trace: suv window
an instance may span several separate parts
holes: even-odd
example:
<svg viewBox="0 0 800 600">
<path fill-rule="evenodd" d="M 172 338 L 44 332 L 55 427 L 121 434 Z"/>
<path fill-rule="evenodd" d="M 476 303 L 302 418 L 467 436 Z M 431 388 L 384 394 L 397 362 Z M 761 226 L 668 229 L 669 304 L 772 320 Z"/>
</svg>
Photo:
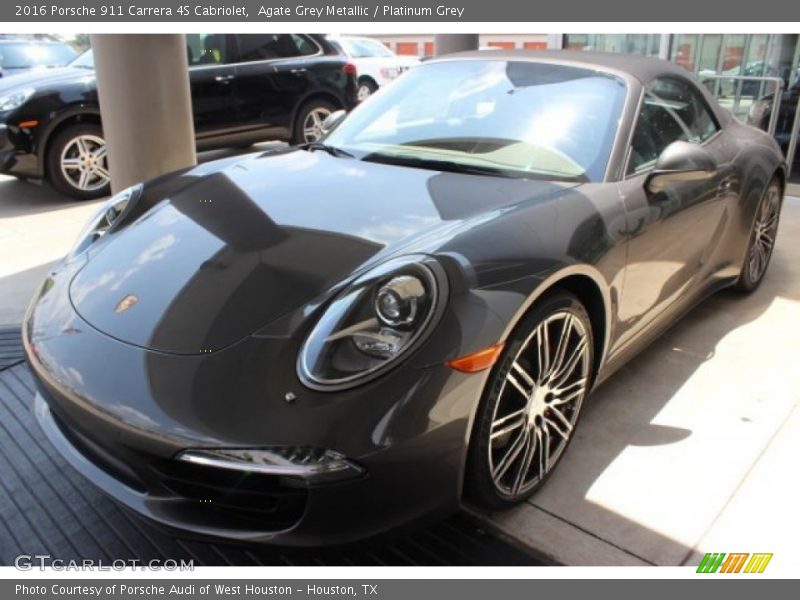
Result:
<svg viewBox="0 0 800 600">
<path fill-rule="evenodd" d="M 304 56 L 315 54 L 318 50 L 315 44 L 305 36 L 293 34 L 253 34 L 251 35 L 239 35 L 239 61 L 243 62 L 287 58 Z"/>
<path fill-rule="evenodd" d="M 719 128 L 716 122 L 699 91 L 688 81 L 677 78 L 662 78 L 654 81 L 647 89 L 634 131 L 628 169 L 628 174 L 641 172 L 651 168 L 663 150 L 671 143 L 678 140 L 701 143 L 715 134 Z"/>
<path fill-rule="evenodd" d="M 188 62 L 189 66 L 216 64 L 224 64 L 229 62 L 226 40 L 227 36 L 223 34 L 186 34 L 187 54 Z"/>
<path fill-rule="evenodd" d="M 10 69 L 32 68 L 37 66 L 56 67 L 65 65 L 72 61 L 78 54 L 66 44 L 50 43 L 11 42 L 9 43 L 0 43 L 0 67 Z"/>
</svg>

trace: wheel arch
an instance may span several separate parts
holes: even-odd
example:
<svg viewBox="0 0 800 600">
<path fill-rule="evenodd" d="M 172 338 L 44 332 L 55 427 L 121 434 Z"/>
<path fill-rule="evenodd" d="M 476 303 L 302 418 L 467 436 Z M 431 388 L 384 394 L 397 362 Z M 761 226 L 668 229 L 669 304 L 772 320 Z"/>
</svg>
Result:
<svg viewBox="0 0 800 600">
<path fill-rule="evenodd" d="M 570 265 L 550 275 L 541 281 L 521 305 L 514 316 L 509 322 L 501 337 L 501 341 L 505 341 L 521 320 L 533 307 L 542 296 L 554 290 L 563 290 L 574 294 L 584 306 L 590 318 L 594 342 L 593 382 L 597 380 L 598 374 L 605 360 L 609 344 L 611 329 L 611 309 L 612 303 L 611 292 L 600 272 L 588 265 Z"/>
<path fill-rule="evenodd" d="M 778 179 L 781 187 L 781 198 L 785 195 L 787 183 L 787 165 L 784 163 L 780 163 L 776 169 L 772 177 Z"/>
</svg>

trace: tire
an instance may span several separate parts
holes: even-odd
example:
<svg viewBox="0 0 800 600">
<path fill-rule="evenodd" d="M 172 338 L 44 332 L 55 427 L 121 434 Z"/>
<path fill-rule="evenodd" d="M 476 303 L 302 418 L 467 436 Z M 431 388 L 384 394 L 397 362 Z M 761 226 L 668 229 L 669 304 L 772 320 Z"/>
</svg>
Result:
<svg viewBox="0 0 800 600">
<path fill-rule="evenodd" d="M 782 203 L 781 192 L 781 184 L 777 179 L 773 179 L 769 184 L 763 194 L 756 212 L 748 241 L 747 249 L 739 278 L 734 286 L 737 290 L 746 293 L 750 293 L 756 290 L 762 282 L 771 258 L 777 233 Z"/>
<path fill-rule="evenodd" d="M 323 133 L 319 129 L 315 137 L 307 133 L 311 122 L 318 128 L 323 120 L 338 109 L 335 105 L 326 100 L 318 99 L 313 99 L 301 107 L 296 118 L 291 139 L 291 144 L 296 145 L 308 143 L 318 140 Z M 316 119 L 312 116 L 316 114 Z"/>
<path fill-rule="evenodd" d="M 91 123 L 82 123 L 67 127 L 56 134 L 49 144 L 46 153 L 46 178 L 57 191 L 75 200 L 86 200 L 98 198 L 110 194 L 110 178 L 108 174 L 108 164 L 102 127 Z M 72 166 L 66 166 L 66 161 Z"/>
<path fill-rule="evenodd" d="M 543 296 L 517 326 L 489 378 L 475 418 L 468 455 L 465 477 L 465 497 L 485 509 L 493 510 L 509 508 L 531 496 L 543 485 L 558 463 L 572 439 L 592 379 L 593 355 L 593 335 L 589 316 L 580 301 L 571 293 L 558 290 Z M 542 362 L 536 350 L 546 330 L 550 360 Z M 562 392 L 563 396 L 552 393 L 550 386 Z M 558 343 L 566 338 L 566 346 Z"/>
<path fill-rule="evenodd" d="M 378 85 L 371 79 L 363 78 L 358 83 L 357 94 L 357 98 L 359 103 L 365 100 L 374 93 L 378 89 Z"/>
</svg>

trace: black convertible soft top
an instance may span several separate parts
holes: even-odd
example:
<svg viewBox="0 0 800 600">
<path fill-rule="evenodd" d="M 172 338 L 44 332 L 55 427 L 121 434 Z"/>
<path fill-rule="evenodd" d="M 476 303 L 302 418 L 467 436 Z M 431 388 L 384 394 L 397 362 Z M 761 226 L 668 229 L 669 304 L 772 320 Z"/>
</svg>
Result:
<svg viewBox="0 0 800 600">
<path fill-rule="evenodd" d="M 660 59 L 628 54 L 569 50 L 482 50 L 449 54 L 435 58 L 430 62 L 457 59 L 473 59 L 545 62 L 566 64 L 586 67 L 608 71 L 627 74 L 643 82 L 647 82 L 658 76 L 669 73 L 673 73 L 691 77 L 691 73 L 676 64 Z"/>
</svg>

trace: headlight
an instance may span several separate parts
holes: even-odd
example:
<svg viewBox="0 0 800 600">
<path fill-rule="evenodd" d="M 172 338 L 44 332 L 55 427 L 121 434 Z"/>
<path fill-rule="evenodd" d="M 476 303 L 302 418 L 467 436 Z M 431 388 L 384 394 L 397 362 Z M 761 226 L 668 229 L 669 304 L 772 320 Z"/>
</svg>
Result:
<svg viewBox="0 0 800 600">
<path fill-rule="evenodd" d="M 396 364 L 399 359 L 421 343 L 432 328 L 434 319 L 442 305 L 444 274 L 437 262 L 425 256 L 408 256 L 391 260 L 376 267 L 357 279 L 334 299 L 305 340 L 298 358 L 298 372 L 302 381 L 311 388 L 325 390 L 346 388 L 371 380 Z"/>
<path fill-rule="evenodd" d="M 26 89 L 2 96 L 0 96 L 0 111 L 6 111 L 15 109 L 23 104 L 34 94 L 35 90 L 34 88 L 26 88 Z"/>
<path fill-rule="evenodd" d="M 68 261 L 85 251 L 116 224 L 133 206 L 141 194 L 142 184 L 136 184 L 111 197 L 86 224 L 68 255 Z"/>
</svg>

